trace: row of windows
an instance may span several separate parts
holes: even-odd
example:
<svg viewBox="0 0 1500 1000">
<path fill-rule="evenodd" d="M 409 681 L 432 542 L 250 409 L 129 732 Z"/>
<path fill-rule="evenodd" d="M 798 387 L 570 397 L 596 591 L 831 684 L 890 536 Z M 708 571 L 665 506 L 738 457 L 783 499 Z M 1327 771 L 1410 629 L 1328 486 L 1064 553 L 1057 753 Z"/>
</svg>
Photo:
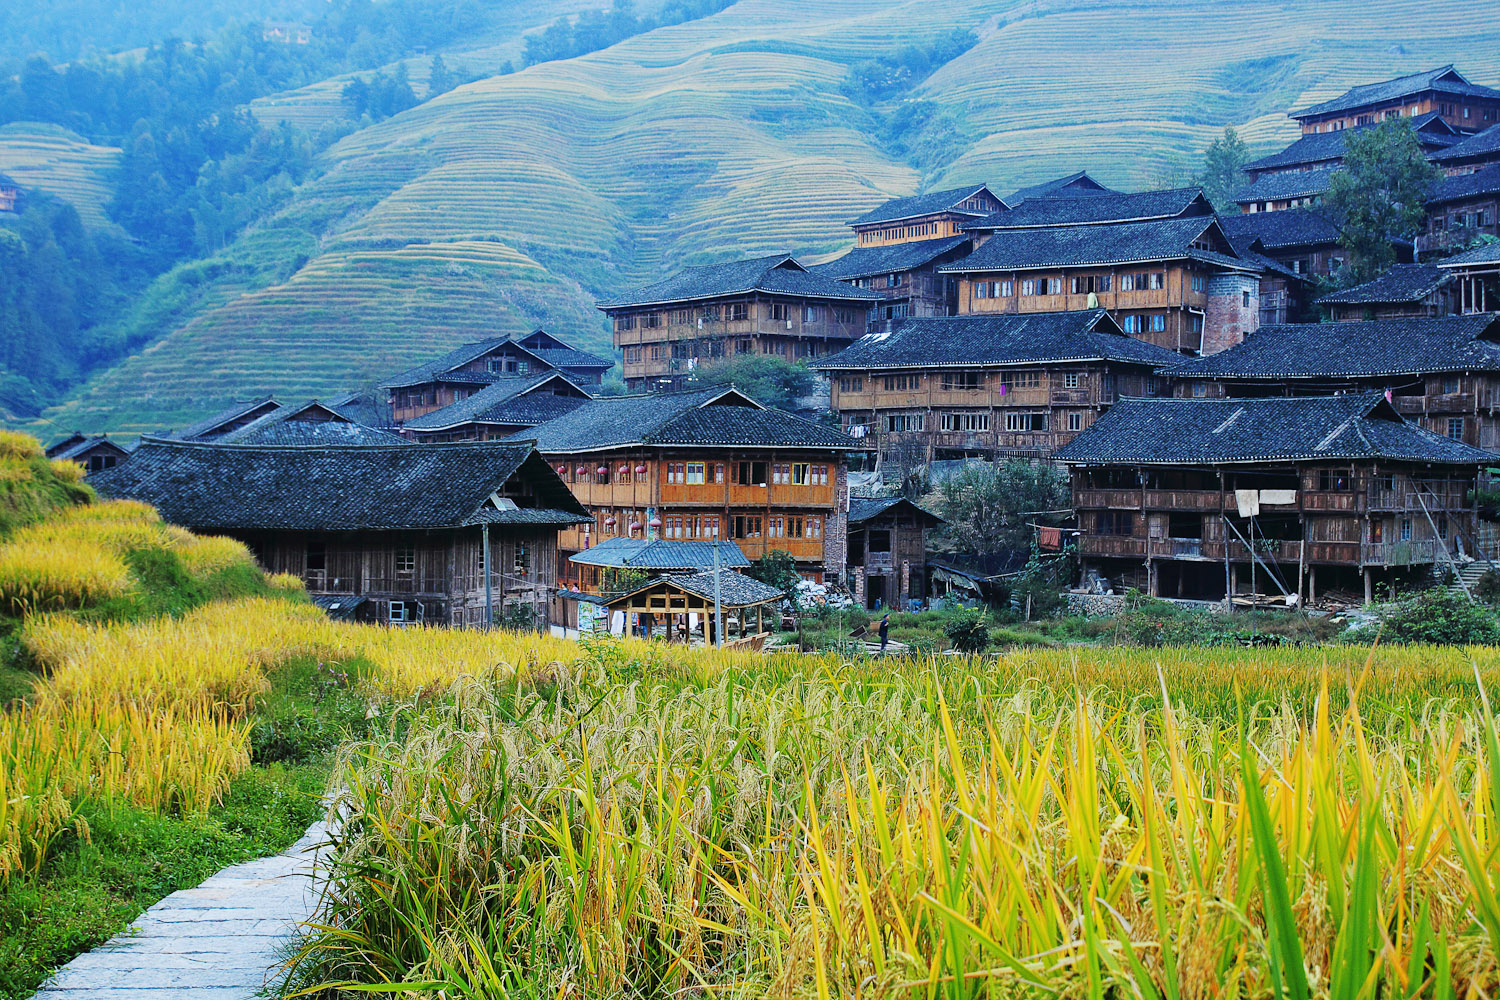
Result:
<svg viewBox="0 0 1500 1000">
<path fill-rule="evenodd" d="M 1133 334 L 1148 332 L 1162 332 L 1166 330 L 1166 313 L 1161 313 L 1125 314 L 1121 319 L 1121 326 L 1126 333 Z"/>
<path fill-rule="evenodd" d="M 923 223 L 905 226 L 891 227 L 875 231 L 868 231 L 860 234 L 860 242 L 870 242 L 876 240 L 907 239 L 917 237 L 941 235 L 941 223 Z"/>
<path fill-rule="evenodd" d="M 979 371 L 945 371 L 940 374 L 939 386 L 941 391 L 969 391 L 983 389 L 988 383 L 987 373 Z M 1037 389 L 1043 386 L 1043 372 L 1036 370 L 1019 370 L 998 373 L 999 393 L 1004 394 L 1016 390 Z M 872 377 L 872 384 L 887 392 L 905 392 L 920 391 L 923 387 L 926 376 L 914 372 Z M 1127 331 L 1161 330 L 1165 328 L 1165 314 L 1158 314 L 1149 322 L 1142 316 L 1125 316 Z M 1062 372 L 1053 374 L 1060 388 L 1079 389 L 1086 384 L 1086 374 L 1078 372 Z M 864 392 L 865 382 L 864 376 L 842 376 L 837 380 L 840 393 Z M 1103 375 L 1103 386 L 1106 393 L 1113 393 L 1115 376 L 1111 372 Z M 1155 378 L 1147 378 L 1146 393 L 1155 394 L 1158 386 Z"/>
<path fill-rule="evenodd" d="M 776 340 L 762 341 L 757 350 L 757 342 L 751 338 L 737 338 L 730 341 L 717 340 L 676 342 L 626 346 L 623 350 L 625 364 L 638 364 L 644 361 L 660 362 L 669 360 L 686 361 L 697 358 L 718 359 L 730 355 L 749 355 L 758 354 L 795 358 L 817 357 L 821 347 L 818 341 L 804 340 L 798 341 Z"/>
<path fill-rule="evenodd" d="M 1109 293 L 1113 287 L 1113 275 L 1071 276 L 1067 285 L 1070 294 Z M 1120 291 L 1163 289 L 1165 285 L 1165 272 L 1141 272 L 1121 275 Z M 1015 294 L 1016 283 L 1013 279 L 977 280 L 973 284 L 975 298 L 1009 298 Z M 1063 293 L 1063 278 L 1023 278 L 1019 283 L 1021 296 L 1059 295 Z M 1204 275 L 1194 275 L 1192 281 L 1194 291 L 1203 291 L 1205 286 Z"/>
<path fill-rule="evenodd" d="M 665 322 L 674 325 L 685 325 L 694 322 L 694 314 L 700 327 L 706 323 L 745 321 L 749 319 L 749 303 L 735 303 L 706 305 L 695 309 L 686 308 L 667 311 L 617 315 L 614 320 L 615 330 L 659 329 Z M 830 307 L 805 304 L 799 307 L 787 302 L 771 302 L 769 306 L 768 317 L 774 321 L 790 321 L 795 315 L 805 323 L 816 324 L 831 316 L 833 322 L 847 324 L 858 322 L 859 310 L 846 307 Z"/>
<path fill-rule="evenodd" d="M 1487 227 L 1493 224 L 1494 220 L 1488 209 L 1482 209 L 1470 212 L 1456 212 L 1446 217 L 1439 216 L 1432 219 L 1432 226 L 1434 230 L 1441 230 L 1445 228 L 1458 229 Z"/>
</svg>

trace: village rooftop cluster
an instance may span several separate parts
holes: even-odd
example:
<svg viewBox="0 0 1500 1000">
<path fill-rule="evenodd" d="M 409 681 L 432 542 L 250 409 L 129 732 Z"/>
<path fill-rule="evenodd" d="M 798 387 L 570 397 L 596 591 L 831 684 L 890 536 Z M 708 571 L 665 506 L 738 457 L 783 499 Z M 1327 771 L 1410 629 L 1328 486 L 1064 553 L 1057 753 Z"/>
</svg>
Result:
<svg viewBox="0 0 1500 1000">
<path fill-rule="evenodd" d="M 1002 195 L 981 184 L 888 201 L 852 221 L 854 249 L 822 264 L 779 255 L 693 267 L 604 303 L 629 395 L 600 395 L 613 359 L 581 352 L 546 331 L 476 342 L 385 380 L 379 394 L 293 404 L 255 399 L 130 451 L 107 439 L 72 437 L 50 453 L 84 462 L 101 493 L 153 502 L 175 524 L 245 539 L 268 569 L 296 574 L 331 612 L 375 621 L 478 625 L 523 612 L 537 623 L 576 626 L 610 612 L 685 618 L 729 608 L 743 638 L 760 634 L 779 594 L 738 571 L 771 551 L 788 552 L 805 580 L 846 587 L 863 606 L 903 606 L 965 581 L 950 572 L 933 577 L 925 536 L 938 519 L 906 499 L 858 495 L 875 468 L 895 482 L 908 470 L 950 461 L 1026 458 L 1070 467 L 1077 548 L 1089 587 L 1218 600 L 1272 583 L 1296 604 L 1330 587 L 1371 593 L 1398 575 L 1453 568 L 1493 547 L 1476 516 L 1476 486 L 1500 447 L 1500 243 L 1451 252 L 1500 231 L 1500 91 L 1473 84 L 1451 66 L 1363 87 L 1293 114 L 1304 134 L 1284 150 L 1249 163 L 1238 215 L 1220 216 L 1197 188 L 1124 193 L 1080 172 Z M 1428 201 L 1428 229 L 1392 270 L 1365 284 L 1317 298 L 1313 288 L 1348 263 L 1337 228 L 1318 210 L 1350 135 L 1393 117 L 1407 118 L 1442 179 Z M 768 407 L 735 388 L 699 386 L 699 371 L 740 355 L 802 361 L 825 377 L 836 426 Z M 621 572 L 647 577 L 623 595 L 608 582 Z M 1321 307 L 1335 322 L 1306 322 Z"/>
</svg>

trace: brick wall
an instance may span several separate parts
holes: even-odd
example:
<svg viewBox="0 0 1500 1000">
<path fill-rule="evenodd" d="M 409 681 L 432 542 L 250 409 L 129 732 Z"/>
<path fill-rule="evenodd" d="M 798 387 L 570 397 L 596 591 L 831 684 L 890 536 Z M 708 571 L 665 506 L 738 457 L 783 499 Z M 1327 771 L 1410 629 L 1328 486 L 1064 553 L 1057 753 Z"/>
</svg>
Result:
<svg viewBox="0 0 1500 1000">
<path fill-rule="evenodd" d="M 1255 275 L 1236 272 L 1213 275 L 1209 280 L 1201 352 L 1206 355 L 1216 353 L 1239 344 L 1247 334 L 1256 330 L 1259 324 L 1259 278 Z"/>
<path fill-rule="evenodd" d="M 847 461 L 841 458 L 836 465 L 835 492 L 836 509 L 826 519 L 823 541 L 824 581 L 829 584 L 836 579 L 847 588 L 848 582 L 844 580 L 847 557 L 847 539 L 849 496 Z"/>
</svg>

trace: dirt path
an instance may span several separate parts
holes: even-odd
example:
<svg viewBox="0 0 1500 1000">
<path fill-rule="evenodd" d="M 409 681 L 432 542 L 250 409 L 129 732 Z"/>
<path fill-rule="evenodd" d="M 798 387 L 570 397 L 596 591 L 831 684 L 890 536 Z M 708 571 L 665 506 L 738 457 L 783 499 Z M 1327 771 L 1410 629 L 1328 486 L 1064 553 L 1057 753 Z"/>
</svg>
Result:
<svg viewBox="0 0 1500 1000">
<path fill-rule="evenodd" d="M 310 917 L 316 900 L 313 876 L 319 846 L 327 841 L 326 825 L 320 821 L 284 853 L 226 868 L 194 888 L 174 892 L 144 912 L 131 929 L 65 965 L 34 995 L 41 1000 L 245 1000 L 259 996 L 268 979 L 276 973 L 284 956 L 281 950 L 296 924 Z"/>
</svg>

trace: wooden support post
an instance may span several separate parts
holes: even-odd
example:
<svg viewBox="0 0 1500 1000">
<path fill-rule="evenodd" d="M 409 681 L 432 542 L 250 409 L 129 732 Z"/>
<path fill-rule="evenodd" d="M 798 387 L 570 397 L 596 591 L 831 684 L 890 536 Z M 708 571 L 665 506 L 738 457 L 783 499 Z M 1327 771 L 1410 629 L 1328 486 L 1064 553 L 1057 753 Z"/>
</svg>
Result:
<svg viewBox="0 0 1500 1000">
<path fill-rule="evenodd" d="M 1367 566 L 1363 570 L 1364 596 L 1364 604 L 1367 606 L 1373 603 L 1372 580 L 1371 569 Z"/>
<path fill-rule="evenodd" d="M 1316 601 L 1316 564 L 1308 566 L 1308 603 L 1311 604 Z"/>
</svg>

